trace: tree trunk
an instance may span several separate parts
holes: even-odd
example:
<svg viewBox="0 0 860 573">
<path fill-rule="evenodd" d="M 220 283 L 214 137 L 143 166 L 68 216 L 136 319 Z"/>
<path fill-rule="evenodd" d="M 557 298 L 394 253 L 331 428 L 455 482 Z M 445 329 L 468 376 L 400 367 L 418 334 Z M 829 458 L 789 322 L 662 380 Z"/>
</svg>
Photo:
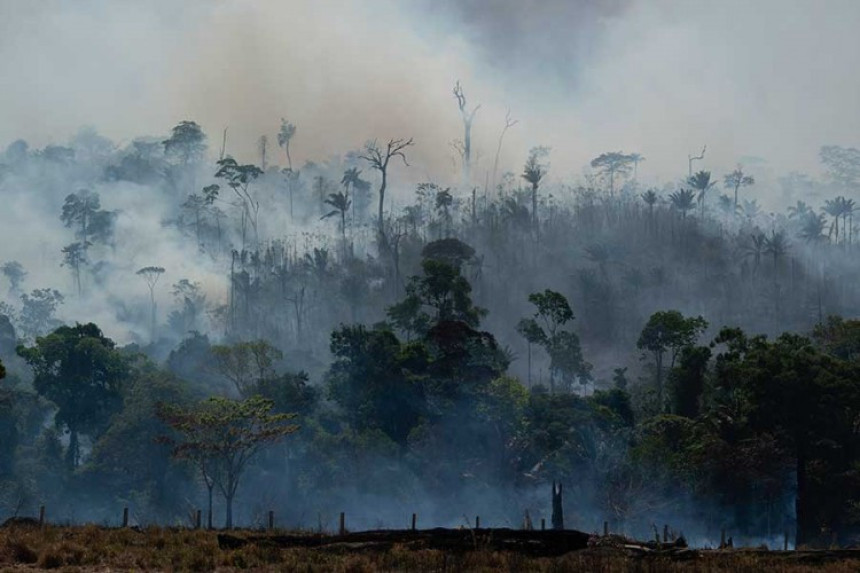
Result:
<svg viewBox="0 0 860 573">
<path fill-rule="evenodd" d="M 380 237 L 380 245 L 385 244 L 385 231 L 383 215 L 384 199 L 387 183 L 387 174 L 385 169 L 381 169 L 381 173 L 382 179 L 379 190 L 378 220 L 378 229 Z"/>
<path fill-rule="evenodd" d="M 79 439 L 77 429 L 73 427 L 69 427 L 70 435 L 70 439 L 66 459 L 67 465 L 70 471 L 76 468 L 78 464 Z"/>
<path fill-rule="evenodd" d="M 212 484 L 207 484 L 208 492 L 208 514 L 207 519 L 208 525 L 208 529 L 211 530 L 213 529 L 213 494 L 214 482 L 210 483 Z"/>
<path fill-rule="evenodd" d="M 797 458 L 796 476 L 797 482 L 797 489 L 795 501 L 796 525 L 796 529 L 795 548 L 805 544 L 810 541 L 811 524 L 809 523 L 810 517 L 807 510 L 807 475 L 806 458 L 803 453 L 798 453 Z"/>
<path fill-rule="evenodd" d="M 233 525 L 233 500 L 234 494 L 230 494 L 225 496 L 226 508 L 226 514 L 225 529 L 232 529 Z"/>
</svg>

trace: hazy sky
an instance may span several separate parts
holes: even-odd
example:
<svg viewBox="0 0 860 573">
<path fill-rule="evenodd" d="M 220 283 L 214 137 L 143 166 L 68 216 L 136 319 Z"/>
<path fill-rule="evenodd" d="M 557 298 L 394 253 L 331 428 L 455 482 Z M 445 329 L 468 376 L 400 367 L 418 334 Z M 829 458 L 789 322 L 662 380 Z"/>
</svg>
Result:
<svg viewBox="0 0 860 573">
<path fill-rule="evenodd" d="M 474 125 L 479 171 L 488 169 L 507 106 L 520 122 L 510 133 L 503 160 L 507 169 L 517 169 L 531 145 L 551 145 L 554 176 L 580 175 L 589 159 L 606 150 L 638 151 L 646 156 L 642 175 L 660 175 L 664 180 L 685 172 L 687 154 L 709 144 L 707 167 L 721 171 L 745 156 L 765 157 L 777 171 L 817 171 L 817 149 L 823 144 L 857 145 L 860 132 L 860 73 L 859 1 L 853 0 L 659 0 L 644 1 L 380 0 L 357 1 L 295 0 L 0 0 L 0 147 L 20 137 L 37 146 L 68 139 L 81 125 L 90 125 L 110 137 L 124 142 L 137 135 L 162 134 L 181 119 L 195 119 L 216 139 L 225 125 L 230 127 L 229 151 L 252 161 L 256 138 L 267 132 L 272 138 L 283 115 L 298 126 L 293 155 L 299 160 L 352 150 L 369 138 L 414 136 L 415 178 L 454 174 L 450 142 L 462 135 L 451 87 L 455 79 L 462 80 L 472 101 L 483 104 Z"/>
</svg>

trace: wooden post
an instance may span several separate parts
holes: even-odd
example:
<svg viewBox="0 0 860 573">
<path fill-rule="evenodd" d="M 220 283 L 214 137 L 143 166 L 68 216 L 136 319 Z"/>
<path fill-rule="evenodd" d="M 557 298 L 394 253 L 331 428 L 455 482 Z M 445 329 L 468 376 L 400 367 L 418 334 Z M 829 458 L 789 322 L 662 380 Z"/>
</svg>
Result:
<svg viewBox="0 0 860 573">
<path fill-rule="evenodd" d="M 40 528 L 44 528 L 45 524 L 45 506 L 41 504 L 39 514 L 39 524 Z"/>
<path fill-rule="evenodd" d="M 726 533 L 725 528 L 721 528 L 721 534 L 720 549 L 722 549 L 726 547 Z"/>
<path fill-rule="evenodd" d="M 541 531 L 545 531 L 545 518 L 541 518 Z"/>
<path fill-rule="evenodd" d="M 609 534 L 609 528 L 608 521 L 604 521 L 603 528 L 603 534 L 604 536 L 608 536 Z"/>
<path fill-rule="evenodd" d="M 663 533 L 663 542 L 666 543 L 668 542 L 669 534 L 669 529 L 667 524 L 664 524 Z"/>
<path fill-rule="evenodd" d="M 201 527 L 202 513 L 200 509 L 196 510 L 195 519 L 195 529 L 200 529 Z"/>
<path fill-rule="evenodd" d="M 124 507 L 123 510 L 122 527 L 124 528 L 128 527 L 128 522 L 129 512 L 128 507 Z"/>
<path fill-rule="evenodd" d="M 268 515 L 268 531 L 272 531 L 274 528 L 274 514 L 273 510 L 269 510 Z"/>
<path fill-rule="evenodd" d="M 787 527 L 786 527 L 784 531 L 784 551 L 788 551 L 789 547 L 789 531 Z"/>
<path fill-rule="evenodd" d="M 480 517 L 478 516 L 476 516 L 475 523 L 475 529 L 479 529 L 480 527 Z"/>
<path fill-rule="evenodd" d="M 412 513 L 411 525 L 411 529 L 412 531 L 416 531 L 417 517 L 416 513 Z"/>
<path fill-rule="evenodd" d="M 346 532 L 345 527 L 345 513 L 341 512 L 339 516 L 339 534 L 344 536 Z"/>
</svg>

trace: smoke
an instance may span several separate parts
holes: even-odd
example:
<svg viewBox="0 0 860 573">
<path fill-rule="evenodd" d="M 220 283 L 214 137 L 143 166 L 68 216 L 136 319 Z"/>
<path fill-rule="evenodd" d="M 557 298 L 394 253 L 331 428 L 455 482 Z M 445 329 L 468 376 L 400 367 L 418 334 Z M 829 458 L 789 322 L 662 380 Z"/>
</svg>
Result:
<svg viewBox="0 0 860 573">
<path fill-rule="evenodd" d="M 670 180 L 685 172 L 687 155 L 709 145 L 705 168 L 728 169 L 746 156 L 763 157 L 778 171 L 816 171 L 820 144 L 852 144 L 860 122 L 852 107 L 860 94 L 860 79 L 848 72 L 860 64 L 860 39 L 852 32 L 860 6 L 849 0 L 835 0 L 823 5 L 809 1 L 649 2 L 422 2 L 249 2 L 237 0 L 138 3 L 127 1 L 90 0 L 73 4 L 55 1 L 0 4 L 4 74 L 16 83 L 0 97 L 6 116 L 0 131 L 0 142 L 23 137 L 38 145 L 64 139 L 83 124 L 121 141 L 143 133 L 162 132 L 181 119 L 194 118 L 214 136 L 229 126 L 228 150 L 248 160 L 255 159 L 258 135 L 274 133 L 282 115 L 300 127 L 293 146 L 298 161 L 356 149 L 368 138 L 416 137 L 416 168 L 403 176 L 409 179 L 453 177 L 457 173 L 450 141 L 463 136 L 450 86 L 459 78 L 472 102 L 483 104 L 475 122 L 476 174 L 489 170 L 507 106 L 521 122 L 512 130 L 503 154 L 503 167 L 516 171 L 529 147 L 540 143 L 553 146 L 554 176 L 580 175 L 589 159 L 606 150 L 638 151 L 647 157 L 643 174 Z"/>
</svg>

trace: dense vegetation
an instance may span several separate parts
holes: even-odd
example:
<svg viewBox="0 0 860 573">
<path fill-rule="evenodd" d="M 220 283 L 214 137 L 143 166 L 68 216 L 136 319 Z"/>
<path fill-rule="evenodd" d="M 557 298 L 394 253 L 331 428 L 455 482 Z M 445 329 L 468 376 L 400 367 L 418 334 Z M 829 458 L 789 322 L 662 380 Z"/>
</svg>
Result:
<svg viewBox="0 0 860 573">
<path fill-rule="evenodd" d="M 8 370 L 0 388 L 0 509 L 5 515 L 32 513 L 44 503 L 54 520 L 111 521 L 125 504 L 139 523 L 189 523 L 197 508 L 224 509 L 227 526 L 261 524 L 273 507 L 283 525 L 332 528 L 338 512 L 347 511 L 354 527 L 403 526 L 414 511 L 424 525 L 455 525 L 479 513 L 486 522 L 519 527 L 525 514 L 547 517 L 550 481 L 565 483 L 567 526 L 591 531 L 607 519 L 614 529 L 649 536 L 654 524 L 669 523 L 696 543 L 712 542 L 726 526 L 739 538 L 772 542 L 790 527 L 800 544 L 857 542 L 860 519 L 860 322 L 851 319 L 860 304 L 853 201 L 845 196 L 860 187 L 860 151 L 825 146 L 820 154 L 832 177 L 823 183 L 795 173 L 779 180 L 789 210 L 764 213 L 752 195 L 761 184 L 739 167 L 721 179 L 726 195 L 717 195 L 715 174 L 702 170 L 663 189 L 645 189 L 634 176 L 639 154 L 604 153 L 591 162 L 595 172 L 581 186 L 549 181 L 548 149 L 533 149 L 520 176 L 508 173 L 482 187 L 470 185 L 468 156 L 464 156 L 464 188 L 457 190 L 427 181 L 408 193 L 396 183 L 414 143 L 406 139 L 372 142 L 354 153 L 294 169 L 288 152 L 297 128 L 284 120 L 277 137 L 288 167 L 267 166 L 264 141 L 260 165 L 240 163 L 223 152 L 215 165 L 207 160 L 206 136 L 195 122 L 181 122 L 166 139 L 137 139 L 123 149 L 88 131 L 69 144 L 36 150 L 16 141 L 4 153 L 0 194 L 54 223 L 63 242 L 43 258 L 68 271 L 67 288 L 27 278 L 31 261 L 3 263 L 10 294 L 0 309 L 0 357 Z M 141 200 L 159 215 L 141 224 Z"/>
</svg>

